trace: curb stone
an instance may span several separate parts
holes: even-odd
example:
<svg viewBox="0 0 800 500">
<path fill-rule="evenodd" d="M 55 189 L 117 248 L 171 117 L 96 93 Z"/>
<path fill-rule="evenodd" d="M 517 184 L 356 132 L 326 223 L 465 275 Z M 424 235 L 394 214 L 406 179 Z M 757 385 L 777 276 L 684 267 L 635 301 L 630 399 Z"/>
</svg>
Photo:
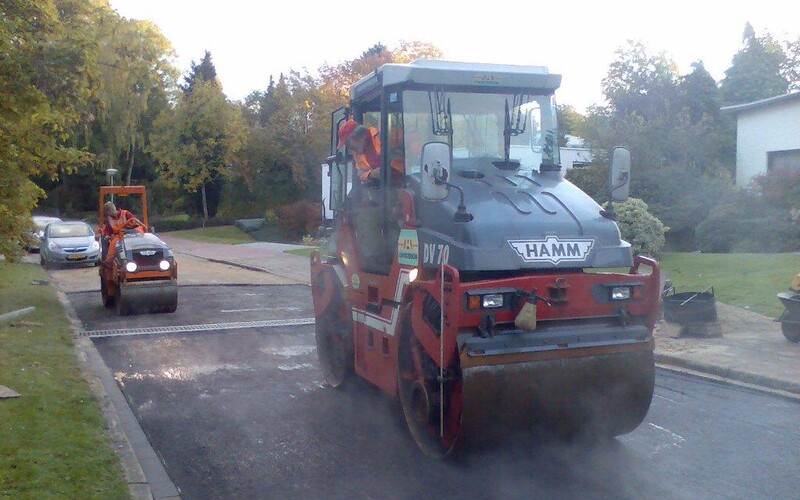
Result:
<svg viewBox="0 0 800 500">
<path fill-rule="evenodd" d="M 155 498 L 179 498 L 179 490 L 172 484 L 162 485 L 162 495 L 154 496 L 147 476 L 125 430 L 120 413 L 125 408 L 117 408 L 109 391 L 119 391 L 117 399 L 125 400 L 111 374 L 91 340 L 80 336 L 83 326 L 75 310 L 63 291 L 54 286 L 57 298 L 66 312 L 73 339 L 73 345 L 84 376 L 97 400 L 106 420 L 110 443 L 119 459 L 131 498 L 135 500 L 151 500 Z M 148 443 L 139 447 L 147 446 L 154 456 L 155 453 Z M 139 422 L 133 417 L 136 427 Z M 106 384 L 102 383 L 105 377 Z"/>
<path fill-rule="evenodd" d="M 755 388 L 759 388 L 787 393 L 794 398 L 800 397 L 800 384 L 776 379 L 729 368 L 725 368 L 699 362 L 687 360 L 674 356 L 656 353 L 655 359 L 657 363 L 682 368 L 701 373 L 746 384 Z"/>
</svg>

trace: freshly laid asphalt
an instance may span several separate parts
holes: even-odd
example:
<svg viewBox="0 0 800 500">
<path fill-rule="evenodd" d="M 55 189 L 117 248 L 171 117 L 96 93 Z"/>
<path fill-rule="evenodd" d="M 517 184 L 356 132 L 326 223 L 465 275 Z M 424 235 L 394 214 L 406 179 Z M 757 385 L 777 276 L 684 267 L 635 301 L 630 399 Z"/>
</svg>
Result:
<svg viewBox="0 0 800 500">
<path fill-rule="evenodd" d="M 661 366 L 678 368 L 800 397 L 800 343 L 790 343 L 782 335 L 779 324 L 771 318 L 724 304 L 717 303 L 721 337 L 711 338 L 680 337 L 680 327 L 661 321 L 655 332 L 657 361 Z M 176 253 L 271 274 L 282 282 L 309 284 L 309 258 L 284 252 L 299 246 L 260 242 L 234 245 L 201 243 L 163 235 L 163 239 L 170 244 Z"/>
<path fill-rule="evenodd" d="M 718 303 L 720 338 L 682 338 L 676 326 L 661 321 L 655 333 L 657 361 L 662 367 L 720 379 L 800 399 L 800 345 L 787 342 L 780 332 L 780 325 L 766 317 Z M 263 243 L 233 245 L 201 243 L 172 237 L 168 235 L 159 235 L 171 245 L 179 261 L 201 268 L 206 261 L 204 272 L 240 287 L 247 285 L 281 285 L 285 292 L 307 294 L 308 276 L 308 258 L 284 252 L 298 246 Z M 150 485 L 143 497 L 169 498 L 179 494 L 160 467 L 163 457 L 156 458 L 153 450 L 149 449 L 144 459 L 137 457 Z M 180 301 L 185 305 L 167 323 L 178 325 L 192 324 L 192 310 L 202 310 L 205 306 L 218 308 L 221 315 L 231 307 L 215 306 L 213 293 L 204 294 L 202 287 L 192 287 L 196 304 Z M 81 301 L 94 304 L 96 296 L 79 293 L 96 287 L 91 286 L 96 280 L 96 273 L 86 273 L 86 284 L 69 291 L 66 286 L 75 274 L 60 276 L 56 271 L 51 273 L 61 290 L 70 293 L 70 300 L 83 314 L 99 307 L 83 307 Z M 95 317 L 80 317 L 84 325 L 92 324 L 94 329 L 111 328 L 133 328 L 147 326 L 140 317 L 117 318 L 104 325 L 102 309 L 99 305 L 100 314 Z M 242 321 L 252 314 L 254 318 L 263 318 L 259 309 L 258 290 L 254 289 L 238 296 L 254 297 L 252 304 L 239 301 L 236 306 L 235 321 Z M 129 415 L 119 414 L 120 427 L 138 429 L 137 418 L 128 410 Z M 141 485 L 141 479 L 127 470 L 132 493 Z M 111 379 L 106 389 L 112 400 L 121 395 Z M 147 445 L 147 438 L 129 434 L 128 438 L 136 448 L 139 441 Z M 272 303 L 270 309 L 292 308 L 294 303 Z M 311 313 L 304 310 L 289 315 L 307 317 Z M 116 345 L 111 342 L 99 342 L 98 347 Z M 302 335 L 309 336 L 308 327 L 302 327 Z M 134 402 L 126 391 L 125 397 L 132 406 Z M 243 492 L 235 488 L 221 494 Z M 97 357 L 93 364 L 98 366 L 104 362 Z M 259 490 L 245 488 L 249 494 Z M 647 424 L 658 431 L 659 425 Z M 670 402 L 669 395 L 659 397 Z"/>
</svg>

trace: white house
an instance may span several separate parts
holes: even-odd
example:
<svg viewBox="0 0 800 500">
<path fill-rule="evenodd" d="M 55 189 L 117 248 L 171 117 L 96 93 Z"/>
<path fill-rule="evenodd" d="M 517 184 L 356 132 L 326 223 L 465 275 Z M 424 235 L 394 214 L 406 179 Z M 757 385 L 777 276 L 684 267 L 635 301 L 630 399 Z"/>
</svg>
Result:
<svg viewBox="0 0 800 500">
<path fill-rule="evenodd" d="M 773 168 L 792 168 L 800 170 L 800 91 L 748 103 L 721 108 L 723 112 L 737 115 L 736 184 L 745 185 L 756 176 L 764 173 Z"/>
</svg>

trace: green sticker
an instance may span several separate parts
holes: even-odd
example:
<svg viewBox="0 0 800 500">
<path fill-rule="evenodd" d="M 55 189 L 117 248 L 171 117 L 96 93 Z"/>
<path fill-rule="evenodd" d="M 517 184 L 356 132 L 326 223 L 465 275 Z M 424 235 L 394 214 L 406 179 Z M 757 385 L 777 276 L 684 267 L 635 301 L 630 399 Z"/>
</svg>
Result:
<svg viewBox="0 0 800 500">
<path fill-rule="evenodd" d="M 419 246 L 417 232 L 416 230 L 406 229 L 402 229 L 398 238 L 397 251 L 398 263 L 402 265 L 417 266 L 419 262 Z"/>
</svg>

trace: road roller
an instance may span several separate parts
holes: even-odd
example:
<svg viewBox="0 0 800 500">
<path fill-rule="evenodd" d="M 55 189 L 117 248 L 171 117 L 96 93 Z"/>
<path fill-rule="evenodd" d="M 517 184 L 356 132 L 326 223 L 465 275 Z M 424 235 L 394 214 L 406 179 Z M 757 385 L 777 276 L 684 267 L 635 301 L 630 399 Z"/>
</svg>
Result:
<svg viewBox="0 0 800 500">
<path fill-rule="evenodd" d="M 105 307 L 114 308 L 120 316 L 145 313 L 175 312 L 178 304 L 177 263 L 169 246 L 154 234 L 154 229 L 148 225 L 146 190 L 145 186 L 101 186 L 99 191 L 98 224 L 97 237 L 101 242 L 102 251 L 99 266 L 100 284 L 102 300 Z M 104 206 L 109 200 L 128 212 L 129 216 L 116 220 L 109 218 Z"/>
<path fill-rule="evenodd" d="M 329 217 L 327 250 L 311 254 L 310 263 L 318 362 L 327 385 L 342 388 L 359 376 L 398 399 L 411 436 L 424 454 L 441 459 L 476 436 L 543 429 L 563 435 L 590 433 L 613 437 L 634 431 L 648 413 L 654 389 L 654 342 L 652 334 L 659 307 L 659 265 L 655 259 L 633 254 L 629 243 L 621 239 L 612 204 L 628 198 L 631 158 L 626 148 L 615 148 L 610 155 L 608 203 L 603 207 L 565 178 L 558 145 L 555 93 L 562 78 L 543 67 L 418 60 L 408 64 L 386 64 L 352 84 L 348 103 L 331 114 L 330 156 L 326 160 L 323 202 Z M 359 128 L 369 131 L 367 145 L 350 140 Z"/>
</svg>

